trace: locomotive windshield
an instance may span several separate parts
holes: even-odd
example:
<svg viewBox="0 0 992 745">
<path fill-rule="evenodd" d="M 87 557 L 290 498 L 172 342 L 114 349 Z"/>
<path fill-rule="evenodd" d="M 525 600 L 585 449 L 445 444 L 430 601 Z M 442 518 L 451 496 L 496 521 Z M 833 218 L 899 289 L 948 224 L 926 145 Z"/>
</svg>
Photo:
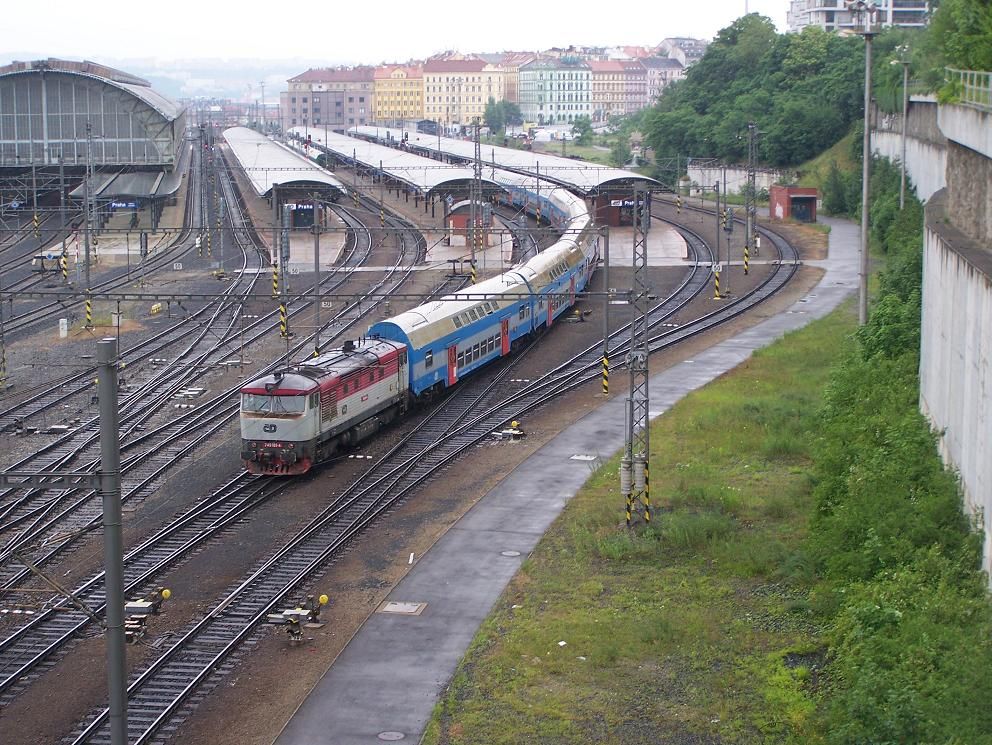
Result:
<svg viewBox="0 0 992 745">
<path fill-rule="evenodd" d="M 247 412 L 265 414 L 273 413 L 277 414 L 284 413 L 304 413 L 307 396 L 301 395 L 268 395 L 247 393 L 242 395 L 242 411 Z"/>
</svg>

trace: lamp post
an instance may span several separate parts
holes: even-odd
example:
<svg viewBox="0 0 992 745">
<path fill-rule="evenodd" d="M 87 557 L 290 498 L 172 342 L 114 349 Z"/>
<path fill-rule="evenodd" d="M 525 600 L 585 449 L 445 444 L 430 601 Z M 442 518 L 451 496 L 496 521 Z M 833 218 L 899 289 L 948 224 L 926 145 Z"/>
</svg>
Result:
<svg viewBox="0 0 992 745">
<path fill-rule="evenodd" d="M 902 108 L 901 139 L 900 178 L 900 210 L 904 210 L 905 198 L 906 168 L 906 148 L 908 101 L 908 71 L 910 63 L 908 45 L 903 44 L 896 47 L 898 58 L 890 63 L 894 65 L 899 64 L 903 66 L 903 76 L 902 91 L 903 95 Z"/>
<path fill-rule="evenodd" d="M 872 74 L 872 59 L 871 48 L 874 32 L 874 20 L 877 13 L 877 8 L 874 3 L 863 0 L 849 0 L 847 6 L 862 27 L 857 33 L 865 38 L 864 114 L 861 222 L 860 260 L 859 265 L 859 325 L 866 325 L 868 318 L 868 222 L 871 154 L 870 149 L 870 113 Z"/>
</svg>

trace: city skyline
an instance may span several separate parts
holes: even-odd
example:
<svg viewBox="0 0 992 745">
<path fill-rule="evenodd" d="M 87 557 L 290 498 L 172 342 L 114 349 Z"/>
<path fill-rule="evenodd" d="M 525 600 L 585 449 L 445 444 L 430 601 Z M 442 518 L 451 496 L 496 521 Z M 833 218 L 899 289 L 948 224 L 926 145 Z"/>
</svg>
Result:
<svg viewBox="0 0 992 745">
<path fill-rule="evenodd" d="M 691 5 L 655 4 L 633 8 L 630 14 L 603 13 L 603 5 L 580 0 L 569 4 L 508 4 L 493 7 L 500 12 L 481 15 L 481 6 L 420 6 L 389 0 L 382 0 L 373 6 L 343 5 L 302 18 L 300 11 L 277 9 L 257 1 L 243 2 L 237 6 L 197 4 L 184 0 L 171 4 L 167 15 L 133 5 L 126 12 L 94 13 L 85 6 L 69 0 L 49 0 L 46 16 L 58 23 L 39 23 L 37 7 L 19 3 L 5 10 L 5 26 L 13 31 L 0 53 L 0 65 L 18 59 L 52 58 L 133 61 L 146 65 L 179 64 L 194 60 L 318 60 L 320 64 L 371 64 L 425 57 L 450 49 L 467 52 L 533 51 L 567 45 L 656 45 L 665 37 L 686 36 L 709 39 L 748 10 L 769 16 L 780 31 L 784 31 L 788 0 L 707 0 Z M 285 33 L 278 33 L 278 24 L 285 24 Z M 319 33 L 326 22 L 327 34 Z"/>
</svg>

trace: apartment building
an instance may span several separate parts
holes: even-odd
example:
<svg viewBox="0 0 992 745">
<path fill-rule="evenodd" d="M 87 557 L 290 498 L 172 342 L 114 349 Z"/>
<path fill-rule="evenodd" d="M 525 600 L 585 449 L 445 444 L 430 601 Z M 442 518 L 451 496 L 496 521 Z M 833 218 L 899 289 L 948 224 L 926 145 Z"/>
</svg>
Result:
<svg viewBox="0 0 992 745">
<path fill-rule="evenodd" d="M 311 69 L 288 80 L 288 90 L 280 93 L 280 103 L 282 126 L 284 130 L 297 126 L 327 127 L 342 132 L 351 126 L 362 125 L 372 122 L 374 114 L 374 68 L 370 66 Z"/>
<path fill-rule="evenodd" d="M 579 116 L 592 116 L 592 73 L 588 63 L 576 58 L 557 58 L 541 57 L 521 66 L 519 70 L 519 104 L 524 120 L 542 125 L 549 124 L 570 124 Z"/>
<path fill-rule="evenodd" d="M 605 121 L 614 116 L 623 116 L 645 108 L 648 103 L 648 71 L 640 60 L 591 60 L 587 64 L 591 72 L 591 85 L 592 121 L 596 123 Z"/>
<path fill-rule="evenodd" d="M 423 69 L 423 118 L 439 122 L 447 128 L 459 128 L 472 124 L 475 118 L 483 121 L 486 105 L 490 98 L 499 101 L 505 98 L 505 87 L 504 72 L 500 66 L 477 57 L 431 59 L 425 62 Z"/>
<path fill-rule="evenodd" d="M 374 75 L 374 118 L 377 123 L 384 124 L 400 123 L 406 121 L 415 121 L 422 118 L 424 109 L 423 92 L 424 86 L 422 65 L 389 65 L 376 68 Z"/>
<path fill-rule="evenodd" d="M 678 60 L 669 58 L 650 57 L 639 60 L 647 72 L 647 86 L 648 106 L 661 94 L 665 88 L 673 82 L 685 78 L 685 68 Z"/>
<path fill-rule="evenodd" d="M 846 0 L 790 0 L 789 8 L 787 12 L 788 31 L 797 32 L 808 26 L 816 26 L 829 31 L 858 30 L 862 25 L 852 11 L 848 10 Z M 924 27 L 929 21 L 928 0 L 874 0 L 878 11 L 874 22 L 881 27 L 897 26 L 912 27 Z"/>
</svg>

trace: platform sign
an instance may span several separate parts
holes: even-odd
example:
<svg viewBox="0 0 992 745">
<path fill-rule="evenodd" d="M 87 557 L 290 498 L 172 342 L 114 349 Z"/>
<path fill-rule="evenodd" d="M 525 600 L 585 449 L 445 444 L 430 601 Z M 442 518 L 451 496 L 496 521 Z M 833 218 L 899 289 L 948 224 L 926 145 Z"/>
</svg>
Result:
<svg viewBox="0 0 992 745">
<path fill-rule="evenodd" d="M 715 273 L 720 273 L 723 271 L 723 267 L 722 263 L 711 264 L 712 270 Z"/>
<path fill-rule="evenodd" d="M 333 308 L 333 301 L 324 300 L 322 301 L 321 302 L 321 308 L 324 309 L 329 309 Z"/>
<path fill-rule="evenodd" d="M 183 264 L 180 262 L 175 262 L 173 265 L 173 270 L 176 271 L 181 271 L 183 268 Z"/>
</svg>

